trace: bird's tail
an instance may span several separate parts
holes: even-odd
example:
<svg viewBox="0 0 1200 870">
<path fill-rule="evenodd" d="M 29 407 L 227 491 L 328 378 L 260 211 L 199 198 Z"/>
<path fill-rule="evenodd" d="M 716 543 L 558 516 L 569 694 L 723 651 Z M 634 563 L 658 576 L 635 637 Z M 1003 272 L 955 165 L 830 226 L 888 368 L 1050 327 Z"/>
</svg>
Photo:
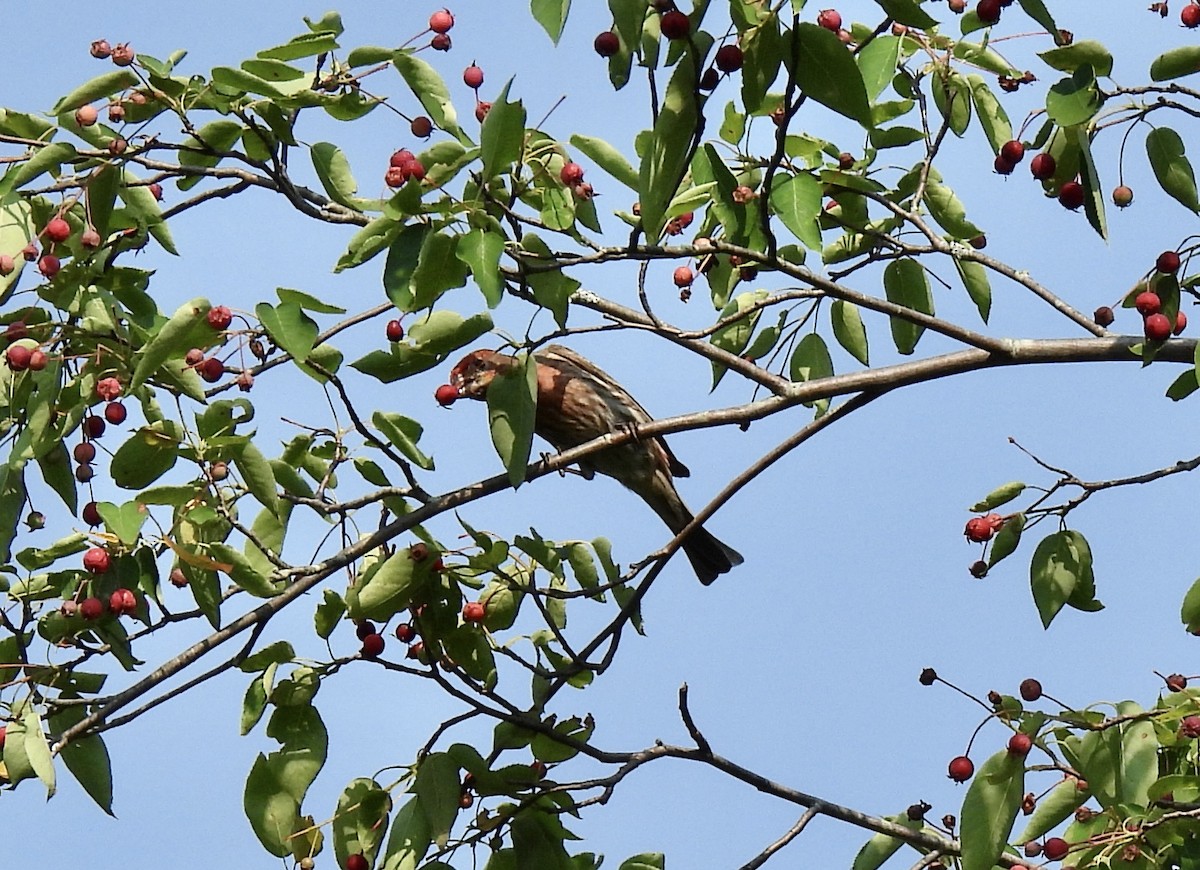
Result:
<svg viewBox="0 0 1200 870">
<path fill-rule="evenodd" d="M 702 526 L 697 526 L 682 543 L 682 548 L 699 580 L 705 585 L 711 584 L 717 577 L 743 562 L 741 554 L 718 539 Z M 662 475 L 655 478 L 654 485 L 648 491 L 639 493 L 675 535 L 693 521 L 693 515 L 679 496 L 669 477 Z"/>
</svg>

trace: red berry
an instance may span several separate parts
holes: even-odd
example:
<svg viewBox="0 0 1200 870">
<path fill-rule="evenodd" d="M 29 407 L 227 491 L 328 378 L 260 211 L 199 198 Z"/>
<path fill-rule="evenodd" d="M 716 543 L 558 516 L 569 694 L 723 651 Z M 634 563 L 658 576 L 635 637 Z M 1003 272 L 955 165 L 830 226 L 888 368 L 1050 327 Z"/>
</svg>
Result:
<svg viewBox="0 0 1200 870">
<path fill-rule="evenodd" d="M 1042 180 L 1046 180 L 1050 178 L 1054 175 L 1056 168 L 1056 162 L 1052 155 L 1044 152 L 1036 155 L 1031 159 L 1030 169 L 1031 173 L 1035 179 Z"/>
<path fill-rule="evenodd" d="M 463 610 L 463 619 L 465 623 L 476 624 L 480 623 L 484 620 L 486 613 L 486 609 L 483 603 L 476 601 L 465 603 Z"/>
<path fill-rule="evenodd" d="M 410 178 L 420 181 L 425 178 L 426 169 L 420 160 L 415 158 L 400 168 L 400 172 L 406 180 Z"/>
<path fill-rule="evenodd" d="M 76 444 L 73 450 L 73 455 L 76 461 L 80 463 L 90 463 L 96 458 L 96 448 L 89 442 L 85 441 Z"/>
<path fill-rule="evenodd" d="M 376 626 L 371 620 L 362 620 L 356 624 L 356 636 L 359 640 L 363 640 L 369 635 L 378 633 Z"/>
<path fill-rule="evenodd" d="M 949 778 L 958 783 L 966 782 L 974 773 L 974 766 L 972 761 L 966 756 L 958 756 L 951 761 L 948 768 L 948 772 Z"/>
<path fill-rule="evenodd" d="M 111 563 L 109 553 L 104 548 L 98 547 L 93 547 L 86 551 L 83 557 L 83 566 L 89 573 L 98 574 L 106 573 L 109 569 Z"/>
<path fill-rule="evenodd" d="M 474 64 L 464 69 L 463 76 L 463 80 L 467 87 L 474 89 L 478 89 L 484 82 L 484 74 L 481 68 Z"/>
<path fill-rule="evenodd" d="M 720 75 L 714 67 L 708 67 L 701 77 L 699 84 L 700 89 L 710 91 L 716 88 L 720 81 Z"/>
<path fill-rule="evenodd" d="M 1082 206 L 1085 198 L 1085 193 L 1081 184 L 1076 181 L 1068 181 L 1063 183 L 1059 190 L 1058 199 L 1062 206 L 1070 210 L 1075 210 Z"/>
<path fill-rule="evenodd" d="M 120 425 L 127 419 L 127 411 L 124 405 L 119 402 L 112 402 L 107 404 L 104 410 L 104 416 L 107 421 L 114 425 Z"/>
<path fill-rule="evenodd" d="M 95 124 L 98 119 L 98 111 L 93 105 L 83 105 L 75 112 L 75 121 L 82 127 L 87 127 Z"/>
<path fill-rule="evenodd" d="M 1186 329 L 1187 323 L 1187 315 L 1181 310 L 1177 311 L 1175 323 L 1173 330 L 1173 334 L 1178 335 L 1182 333 Z"/>
<path fill-rule="evenodd" d="M 1027 678 L 1021 682 L 1019 689 L 1019 693 L 1022 699 L 1027 702 L 1034 702 L 1038 700 L 1042 697 L 1042 687 L 1039 681 L 1033 678 Z"/>
<path fill-rule="evenodd" d="M 1172 274 L 1178 271 L 1182 262 L 1177 252 L 1173 251 L 1165 251 L 1156 259 L 1156 267 L 1157 271 L 1168 274 Z"/>
<path fill-rule="evenodd" d="M 1001 12 L 1001 5 L 1000 0 L 980 0 L 976 7 L 976 13 L 981 22 L 987 24 L 994 24 L 999 21 Z"/>
<path fill-rule="evenodd" d="M 435 392 L 435 399 L 442 407 L 447 407 L 453 404 L 460 396 L 458 389 L 453 385 L 445 384 L 438 387 Z"/>
<path fill-rule="evenodd" d="M 416 632 L 412 625 L 408 623 L 400 623 L 395 630 L 395 635 L 397 639 L 404 643 L 410 643 L 416 638 Z"/>
<path fill-rule="evenodd" d="M 991 539 L 995 532 L 993 526 L 986 517 L 972 517 L 966 524 L 964 534 L 968 540 L 977 543 L 985 542 Z"/>
<path fill-rule="evenodd" d="M 567 186 L 573 186 L 579 184 L 582 180 L 584 176 L 584 169 L 580 164 L 573 162 L 567 162 L 563 166 L 560 172 L 560 178 L 563 184 Z"/>
<path fill-rule="evenodd" d="M 80 241 L 81 245 L 87 248 L 94 249 L 100 246 L 102 240 L 98 232 L 93 227 L 89 227 L 81 234 Z"/>
<path fill-rule="evenodd" d="M 184 359 L 186 365 L 193 368 L 199 365 L 204 359 L 204 352 L 199 348 L 190 348 Z"/>
<path fill-rule="evenodd" d="M 452 45 L 452 41 L 448 34 L 440 33 L 434 36 L 430 43 L 431 48 L 435 50 L 444 52 L 449 51 Z"/>
<path fill-rule="evenodd" d="M 477 101 L 475 108 L 475 117 L 479 123 L 483 123 L 491 109 L 492 103 L 488 101 Z"/>
<path fill-rule="evenodd" d="M 156 201 L 161 202 L 163 198 L 163 189 L 160 183 L 155 182 L 148 185 L 148 189 L 152 194 Z"/>
<path fill-rule="evenodd" d="M 345 870 L 369 870 L 369 863 L 365 857 L 360 853 L 356 853 L 348 856 L 346 860 Z"/>
<path fill-rule="evenodd" d="M 386 336 L 389 341 L 393 342 L 397 342 L 403 339 L 404 335 L 404 331 L 402 323 L 397 319 L 393 319 L 386 324 Z"/>
<path fill-rule="evenodd" d="M 120 396 L 123 388 L 119 379 L 112 377 L 106 377 L 99 380 L 96 386 L 96 392 L 97 396 L 106 401 L 110 401 L 114 400 Z"/>
<path fill-rule="evenodd" d="M 1144 333 L 1146 338 L 1151 341 L 1163 341 L 1170 337 L 1173 326 L 1166 316 L 1160 313 L 1157 313 L 1147 316 L 1144 323 Z"/>
<path fill-rule="evenodd" d="M 390 166 L 385 174 L 385 182 L 388 187 L 395 189 L 403 186 L 408 177 L 400 167 Z"/>
<path fill-rule="evenodd" d="M 16 268 L 16 264 L 14 259 L 11 255 L 5 254 L 0 254 L 0 276 L 6 276 L 12 274 Z"/>
<path fill-rule="evenodd" d="M 13 372 L 26 370 L 29 366 L 32 354 L 31 349 L 23 345 L 11 345 L 6 352 L 6 360 L 9 367 Z"/>
<path fill-rule="evenodd" d="M 128 43 L 120 43 L 112 49 L 111 56 L 111 60 L 115 65 L 123 67 L 131 65 L 136 57 L 135 53 Z"/>
<path fill-rule="evenodd" d="M 1128 206 L 1132 203 L 1134 196 L 1132 189 L 1124 185 L 1120 185 L 1113 190 L 1112 195 L 1112 200 L 1114 204 L 1120 208 L 1124 208 Z"/>
<path fill-rule="evenodd" d="M 77 481 L 81 483 L 86 483 L 93 479 L 95 474 L 95 468 L 89 464 L 84 463 L 79 465 L 76 469 L 74 475 Z"/>
<path fill-rule="evenodd" d="M 109 610 L 113 613 L 118 616 L 126 614 L 130 614 L 136 611 L 137 603 L 135 595 L 130 589 L 120 588 L 112 592 L 109 599 Z"/>
<path fill-rule="evenodd" d="M 361 655 L 365 658 L 376 658 L 381 655 L 385 647 L 385 640 L 382 635 L 376 633 L 365 635 L 362 641 Z"/>
<path fill-rule="evenodd" d="M 1193 739 L 1200 738 L 1200 716 L 1194 715 L 1184 717 L 1181 721 L 1181 732 L 1183 736 L 1189 739 Z"/>
<path fill-rule="evenodd" d="M 97 59 L 107 59 L 111 54 L 111 46 L 107 40 L 100 39 L 92 42 L 90 46 L 90 50 L 91 56 Z"/>
<path fill-rule="evenodd" d="M 78 612 L 85 620 L 93 621 L 99 619 L 104 615 L 106 608 L 104 603 L 99 598 L 93 597 L 85 598 L 79 605 Z"/>
<path fill-rule="evenodd" d="M 819 12 L 816 23 L 820 26 L 836 33 L 842 28 L 842 16 L 836 9 L 827 9 Z"/>
<path fill-rule="evenodd" d="M 1146 316 L 1157 313 L 1161 310 L 1161 301 L 1159 296 L 1155 293 L 1151 291 L 1143 291 L 1136 296 L 1135 301 L 1135 309 L 1144 316 Z"/>
<path fill-rule="evenodd" d="M 1010 140 L 1002 146 L 999 153 L 1007 160 L 1015 165 L 1022 161 L 1024 154 L 1024 144 L 1018 140 Z"/>
<path fill-rule="evenodd" d="M 84 419 L 84 430 L 87 437 L 94 439 L 102 437 L 106 429 L 106 423 L 103 418 L 95 415 L 90 415 Z"/>
<path fill-rule="evenodd" d="M 1067 855 L 1069 850 L 1069 844 L 1061 838 L 1055 837 L 1046 840 L 1043 849 L 1043 854 L 1045 858 L 1051 861 L 1059 861 Z"/>
<path fill-rule="evenodd" d="M 415 155 L 408 149 L 399 149 L 392 154 L 389 160 L 389 167 L 401 168 L 415 159 Z"/>
<path fill-rule="evenodd" d="M 38 270 L 46 279 L 52 279 L 58 274 L 61 269 L 61 261 L 57 256 L 50 254 L 45 254 L 38 260 Z"/>
<path fill-rule="evenodd" d="M 27 325 L 24 320 L 16 320 L 7 325 L 4 332 L 4 337 L 7 342 L 14 342 L 29 337 L 29 333 Z"/>
<path fill-rule="evenodd" d="M 742 49 L 736 44 L 727 44 L 720 47 L 715 54 L 714 61 L 716 67 L 724 73 L 732 73 L 742 68 L 744 61 L 744 55 Z"/>
<path fill-rule="evenodd" d="M 211 357 L 204 360 L 197 368 L 203 380 L 210 383 L 214 383 L 220 380 L 226 370 L 222 361 L 215 357 Z"/>
<path fill-rule="evenodd" d="M 1200 26 L 1200 4 L 1194 3 L 1190 3 L 1183 7 L 1180 13 L 1181 24 L 1188 28 L 1195 28 Z"/>
<path fill-rule="evenodd" d="M 174 568 L 169 575 L 169 580 L 174 587 L 179 588 L 183 588 L 187 586 L 189 582 L 187 577 L 180 568 Z"/>
<path fill-rule="evenodd" d="M 431 134 L 433 130 L 433 125 L 431 120 L 426 116 L 417 116 L 410 122 L 410 130 L 413 135 L 419 138 L 428 138 Z"/>
<path fill-rule="evenodd" d="M 1017 732 L 1012 735 L 1007 744 L 1007 751 L 1013 755 L 1022 757 L 1028 754 L 1032 747 L 1033 743 L 1032 738 L 1027 734 L 1023 732 Z"/>
<path fill-rule="evenodd" d="M 663 14 L 660 20 L 660 26 L 662 34 L 669 39 L 674 40 L 686 39 L 689 35 L 691 30 L 691 22 L 687 15 L 674 9 Z"/>
<path fill-rule="evenodd" d="M 673 274 L 673 279 L 676 286 L 681 288 L 691 286 L 694 280 L 694 273 L 690 267 L 684 265 L 676 268 Z"/>
<path fill-rule="evenodd" d="M 33 262 L 38 259 L 39 252 L 38 247 L 33 243 L 31 242 L 22 249 L 22 255 L 27 262 Z"/>
<path fill-rule="evenodd" d="M 70 237 L 71 231 L 70 224 L 59 216 L 50 220 L 47 224 L 44 230 L 44 234 L 47 239 L 53 242 L 58 243 L 66 241 Z"/>
<path fill-rule="evenodd" d="M 39 348 L 34 348 L 30 354 L 29 367 L 30 371 L 43 371 L 48 363 L 48 356 Z"/>
<path fill-rule="evenodd" d="M 1176 673 L 1166 677 L 1165 682 L 1169 690 L 1173 692 L 1182 692 L 1187 688 L 1188 682 L 1187 677 L 1181 674 Z"/>
<path fill-rule="evenodd" d="M 219 305 L 211 308 L 207 313 L 206 318 L 207 322 L 214 330 L 221 331 L 228 329 L 232 322 L 232 312 L 227 306 Z"/>
<path fill-rule="evenodd" d="M 593 46 L 596 53 L 602 57 L 610 57 L 618 53 L 620 46 L 619 37 L 614 31 L 604 31 L 597 35 L 594 41 Z"/>
<path fill-rule="evenodd" d="M 430 17 L 429 22 L 429 29 L 438 34 L 445 34 L 452 28 L 455 22 L 453 14 L 447 9 L 443 9 L 433 13 Z"/>
</svg>

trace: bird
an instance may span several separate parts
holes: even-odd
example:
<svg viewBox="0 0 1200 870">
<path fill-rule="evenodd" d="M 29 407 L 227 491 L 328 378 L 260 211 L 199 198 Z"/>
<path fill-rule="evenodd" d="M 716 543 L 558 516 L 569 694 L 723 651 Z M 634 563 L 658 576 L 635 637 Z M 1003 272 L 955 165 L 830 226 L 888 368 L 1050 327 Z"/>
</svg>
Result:
<svg viewBox="0 0 1200 870">
<path fill-rule="evenodd" d="M 537 368 L 537 398 L 534 432 L 561 452 L 608 434 L 651 422 L 653 418 L 618 382 L 591 361 L 567 347 L 553 343 L 533 352 Z M 589 480 L 596 472 L 611 477 L 642 498 L 675 535 L 681 532 L 694 518 L 680 496 L 672 478 L 691 474 L 660 435 L 608 447 L 579 460 L 580 471 Z M 461 397 L 484 401 L 494 376 L 514 369 L 520 363 L 514 355 L 486 349 L 471 351 L 451 369 L 450 383 Z M 742 556 L 701 526 L 694 527 L 681 546 L 698 578 L 705 586 L 744 561 Z"/>
</svg>

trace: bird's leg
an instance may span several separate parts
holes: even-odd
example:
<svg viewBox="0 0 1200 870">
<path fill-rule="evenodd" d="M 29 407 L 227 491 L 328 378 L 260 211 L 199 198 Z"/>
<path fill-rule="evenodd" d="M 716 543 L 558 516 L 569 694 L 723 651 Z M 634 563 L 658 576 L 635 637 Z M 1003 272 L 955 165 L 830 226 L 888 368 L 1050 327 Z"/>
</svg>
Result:
<svg viewBox="0 0 1200 870">
<path fill-rule="evenodd" d="M 594 472 L 591 468 L 569 466 L 565 466 L 556 470 L 560 477 L 564 477 L 568 474 L 577 474 L 587 480 L 594 479 Z M 540 458 L 543 462 L 549 462 L 554 455 L 560 455 L 561 451 L 557 454 L 552 454 L 544 452 L 539 454 Z"/>
</svg>

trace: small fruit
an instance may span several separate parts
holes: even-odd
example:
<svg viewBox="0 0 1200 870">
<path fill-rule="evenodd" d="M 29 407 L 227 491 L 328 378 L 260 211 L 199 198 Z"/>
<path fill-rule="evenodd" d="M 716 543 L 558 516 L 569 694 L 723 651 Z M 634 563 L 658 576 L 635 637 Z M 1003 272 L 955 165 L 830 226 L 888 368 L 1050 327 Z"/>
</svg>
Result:
<svg viewBox="0 0 1200 870">
<path fill-rule="evenodd" d="M 1007 750 L 1011 755 L 1022 757 L 1028 754 L 1032 747 L 1033 743 L 1032 739 L 1029 734 L 1022 732 L 1017 732 L 1012 735 L 1007 744 Z"/>
<path fill-rule="evenodd" d="M 408 623 L 400 623 L 395 630 L 395 635 L 397 639 L 404 643 L 411 643 L 416 637 L 416 631 L 412 625 Z"/>
<path fill-rule="evenodd" d="M 21 250 L 22 255 L 27 262 L 33 262 L 37 260 L 39 255 L 39 251 L 36 245 L 32 241 Z"/>
<path fill-rule="evenodd" d="M 1015 165 L 1021 162 L 1024 156 L 1024 146 L 1022 142 L 1018 140 L 1011 140 L 1003 144 L 999 153 L 1007 160 Z"/>
<path fill-rule="evenodd" d="M 224 481 L 228 478 L 229 472 L 228 463 L 224 461 L 220 461 L 213 462 L 209 469 L 209 476 L 213 481 L 218 482 Z"/>
<path fill-rule="evenodd" d="M 732 73 L 742 68 L 744 61 L 744 53 L 738 45 L 732 43 L 721 46 L 715 54 L 714 61 L 716 68 L 725 73 Z"/>
<path fill-rule="evenodd" d="M 386 336 L 389 341 L 393 342 L 397 342 L 403 339 L 404 335 L 404 329 L 402 323 L 397 319 L 393 319 L 388 322 L 386 326 Z"/>
<path fill-rule="evenodd" d="M 194 368 L 204 361 L 204 352 L 199 348 L 190 348 L 186 354 L 184 359 L 185 363 L 188 367 Z"/>
<path fill-rule="evenodd" d="M 109 610 L 117 616 L 134 613 L 137 608 L 137 601 L 135 595 L 131 590 L 124 588 L 118 588 L 111 593 L 109 600 Z"/>
<path fill-rule="evenodd" d="M 77 466 L 74 475 L 77 481 L 81 483 L 86 483 L 93 479 L 95 474 L 95 468 L 89 464 L 84 463 Z"/>
<path fill-rule="evenodd" d="M 840 152 L 837 158 L 838 168 L 843 171 L 848 171 L 854 168 L 855 159 L 853 155 L 848 152 Z"/>
<path fill-rule="evenodd" d="M 73 450 L 73 454 L 75 461 L 81 463 L 90 463 L 96 458 L 96 448 L 89 442 L 85 441 L 76 444 Z"/>
<path fill-rule="evenodd" d="M 463 73 L 463 80 L 467 87 L 477 90 L 484 83 L 484 74 L 482 69 L 473 63 L 465 69 Z"/>
<path fill-rule="evenodd" d="M 1196 715 L 1191 715 L 1183 718 L 1181 722 L 1181 732 L 1183 736 L 1189 739 L 1193 739 L 1200 738 L 1200 716 Z"/>
<path fill-rule="evenodd" d="M 111 561 L 108 551 L 100 547 L 92 547 L 85 552 L 83 558 L 83 566 L 89 573 L 96 574 L 101 574 L 105 573 L 110 569 Z"/>
<path fill-rule="evenodd" d="M 610 30 L 599 33 L 595 38 L 593 45 L 594 49 L 599 56 L 607 58 L 613 56 L 618 53 L 620 46 L 619 36 L 614 32 Z"/>
<path fill-rule="evenodd" d="M 15 270 L 16 266 L 13 256 L 6 254 L 2 254 L 0 257 L 0 276 L 6 276 L 12 274 Z"/>
<path fill-rule="evenodd" d="M 115 377 L 106 377 L 98 380 L 95 390 L 97 396 L 105 401 L 113 401 L 122 394 L 123 388 L 119 379 Z"/>
<path fill-rule="evenodd" d="M 453 14 L 447 9 L 444 8 L 431 14 L 429 21 L 429 29 L 438 34 L 445 34 L 452 28 L 455 22 Z"/>
<path fill-rule="evenodd" d="M 120 425 L 127 419 L 127 411 L 124 405 L 120 402 L 111 402 L 105 406 L 104 412 L 104 416 L 108 423 L 115 425 Z"/>
<path fill-rule="evenodd" d="M 433 130 L 433 123 L 428 117 L 423 115 L 413 118 L 410 124 L 410 131 L 415 137 L 424 139 L 429 137 Z"/>
<path fill-rule="evenodd" d="M 1059 190 L 1058 199 L 1061 205 L 1069 210 L 1075 210 L 1082 206 L 1085 198 L 1085 191 L 1080 183 L 1072 180 L 1063 183 Z"/>
<path fill-rule="evenodd" d="M 1102 327 L 1106 327 L 1112 324 L 1115 320 L 1115 316 L 1112 308 L 1108 306 L 1100 306 L 1095 311 L 1093 317 L 1095 323 Z"/>
<path fill-rule="evenodd" d="M 399 149 L 393 153 L 389 159 L 389 166 L 395 168 L 402 168 L 416 159 L 414 154 L 409 149 Z"/>
<path fill-rule="evenodd" d="M 681 288 L 690 286 L 694 281 L 694 275 L 693 270 L 689 267 L 685 265 L 675 268 L 673 275 L 673 280 L 676 286 Z"/>
<path fill-rule="evenodd" d="M 346 860 L 345 870 L 369 870 L 369 861 L 360 853 L 356 853 L 348 856 Z"/>
<path fill-rule="evenodd" d="M 416 542 L 409 549 L 409 554 L 412 561 L 416 563 L 420 563 L 426 560 L 429 555 L 429 550 L 428 545 L 423 542 Z M 417 615 L 420 616 L 422 614 L 418 611 Z"/>
<path fill-rule="evenodd" d="M 6 352 L 6 360 L 9 368 L 15 372 L 26 370 L 29 366 L 32 354 L 31 349 L 23 345 L 11 345 Z"/>
<path fill-rule="evenodd" d="M 90 52 L 91 56 L 97 59 L 107 59 L 111 54 L 111 46 L 107 40 L 99 39 L 92 42 L 90 46 Z"/>
<path fill-rule="evenodd" d="M 50 254 L 45 254 L 38 260 L 38 269 L 41 274 L 49 280 L 53 279 L 61 269 L 61 261 L 57 256 Z"/>
<path fill-rule="evenodd" d="M 986 235 L 980 234 L 967 241 L 973 249 L 980 250 L 986 248 L 987 242 Z"/>
<path fill-rule="evenodd" d="M 174 587 L 178 588 L 185 588 L 188 584 L 188 578 L 180 568 L 176 567 L 169 573 L 169 580 Z"/>
<path fill-rule="evenodd" d="M 987 562 L 983 560 L 977 560 L 969 566 L 968 570 L 972 577 L 979 579 L 986 577 L 989 570 L 989 566 Z"/>
<path fill-rule="evenodd" d="M 435 392 L 435 399 L 442 407 L 448 407 L 454 403 L 460 397 L 458 389 L 453 385 L 445 384 L 438 387 Z"/>
<path fill-rule="evenodd" d="M 108 120 L 112 123 L 123 123 L 125 118 L 126 111 L 124 105 L 117 102 L 108 104 Z"/>
<path fill-rule="evenodd" d="M 86 248 L 94 249 L 100 246 L 102 241 L 98 232 L 93 227 L 89 227 L 80 235 L 80 244 Z"/>
<path fill-rule="evenodd" d="M 1043 846 L 1043 854 L 1046 859 L 1052 861 L 1058 861 L 1065 857 L 1070 849 L 1069 844 L 1063 839 L 1058 837 L 1054 837 L 1046 840 Z"/>
<path fill-rule="evenodd" d="M 490 101 L 477 101 L 475 108 L 475 116 L 478 122 L 482 124 L 490 111 L 492 104 Z"/>
<path fill-rule="evenodd" d="M 219 305 L 211 308 L 206 315 L 206 319 L 210 327 L 218 331 L 222 331 L 229 328 L 232 322 L 232 312 L 227 306 Z"/>
<path fill-rule="evenodd" d="M 161 202 L 163 198 L 163 189 L 160 183 L 154 182 L 149 185 L 148 189 L 157 201 Z"/>
<path fill-rule="evenodd" d="M 1200 26 L 1200 4 L 1192 2 L 1186 5 L 1181 9 L 1180 16 L 1181 23 L 1187 28 L 1192 29 Z"/>
<path fill-rule="evenodd" d="M 1001 4 L 1000 0 L 980 0 L 976 7 L 976 13 L 981 22 L 988 24 L 994 24 L 999 21 L 1001 13 Z"/>
<path fill-rule="evenodd" d="M 89 104 L 80 107 L 75 113 L 75 121 L 82 127 L 88 127 L 94 125 L 98 119 L 98 112 L 96 108 Z"/>
<path fill-rule="evenodd" d="M 1173 330 L 1173 334 L 1178 335 L 1182 333 L 1186 328 L 1187 324 L 1187 315 L 1181 310 L 1177 311 L 1175 323 Z M 33 364 L 31 359 L 31 368 L 33 368 Z"/>
<path fill-rule="evenodd" d="M 356 637 L 360 640 L 364 639 L 367 635 L 378 633 L 376 626 L 371 620 L 363 620 L 356 623 L 355 629 Z"/>
<path fill-rule="evenodd" d="M 969 779 L 974 774 L 974 766 L 972 761 L 966 756 L 958 756 L 951 761 L 948 767 L 948 775 L 955 783 L 962 783 Z"/>
<path fill-rule="evenodd" d="M 135 53 L 128 43 L 120 43 L 112 48 L 111 59 L 115 65 L 123 67 L 131 65 L 136 57 Z"/>
<path fill-rule="evenodd" d="M 991 539 L 996 531 L 986 517 L 978 516 L 970 519 L 966 524 L 964 534 L 969 541 L 977 543 L 982 543 Z"/>
<path fill-rule="evenodd" d="M 1046 180 L 1050 178 L 1054 175 L 1056 168 L 1056 162 L 1052 155 L 1043 151 L 1033 157 L 1030 164 L 1030 171 L 1034 178 L 1040 180 Z"/>
<path fill-rule="evenodd" d="M 98 597 L 90 597 L 83 600 L 78 607 L 78 613 L 86 620 L 93 621 L 99 619 L 104 615 L 106 608 L 104 603 Z"/>
<path fill-rule="evenodd" d="M 482 622 L 486 615 L 486 609 L 483 603 L 476 601 L 472 601 L 465 604 L 462 613 L 464 622 L 471 624 L 478 624 Z"/>
<path fill-rule="evenodd" d="M 213 383 L 217 382 L 224 375 L 225 369 L 222 361 L 215 357 L 209 357 L 202 362 L 197 368 L 201 376 L 206 382 Z"/>
<path fill-rule="evenodd" d="M 92 501 L 87 503 L 83 508 L 81 514 L 82 519 L 90 526 L 97 526 L 102 524 L 103 520 L 98 510 L 98 506 L 96 502 Z"/>
<path fill-rule="evenodd" d="M 1135 309 L 1144 316 L 1148 316 L 1157 313 L 1161 310 L 1161 301 L 1159 296 L 1152 291 L 1146 291 L 1139 293 L 1135 299 Z"/>
<path fill-rule="evenodd" d="M 95 415 L 90 415 L 84 419 L 84 431 L 86 436 L 93 439 L 97 439 L 103 436 L 107 425 L 105 421 L 102 417 Z"/>
<path fill-rule="evenodd" d="M 717 87 L 720 81 L 720 75 L 715 67 L 708 67 L 702 75 L 699 84 L 699 88 L 706 91 L 712 91 Z"/>
<path fill-rule="evenodd" d="M 1173 328 L 1171 323 L 1166 316 L 1160 313 L 1156 313 L 1146 317 L 1144 324 L 1144 333 L 1146 338 L 1151 341 L 1163 341 L 1170 337 Z"/>
<path fill-rule="evenodd" d="M 1178 253 L 1174 251 L 1165 251 L 1158 256 L 1156 263 L 1156 270 L 1162 273 L 1171 274 L 1177 272 L 1180 267 L 1181 261 Z"/>
<path fill-rule="evenodd" d="M 1130 205 L 1134 199 L 1134 195 L 1132 189 L 1125 185 L 1121 185 L 1113 189 L 1112 196 L 1112 200 L 1115 205 L 1120 208 L 1124 208 Z"/>
<path fill-rule="evenodd" d="M 254 380 L 252 373 L 248 370 L 242 370 L 235 379 L 235 382 L 241 392 L 248 392 L 253 388 Z"/>
<path fill-rule="evenodd" d="M 452 45 L 452 41 L 448 34 L 440 33 L 431 38 L 430 47 L 434 50 L 445 52 L 450 50 Z"/>
<path fill-rule="evenodd" d="M 69 223 L 60 217 L 55 217 L 46 224 L 43 235 L 49 240 L 56 243 L 64 242 L 71 236 L 71 229 Z"/>
<path fill-rule="evenodd" d="M 114 156 L 118 156 L 124 153 L 128 148 L 128 142 L 125 138 L 118 136 L 108 142 L 107 148 L 110 154 Z"/>
<path fill-rule="evenodd" d="M 1015 168 L 1015 164 L 1010 162 L 1001 154 L 997 154 L 994 160 L 993 167 L 996 173 L 1004 175 L 1008 175 L 1012 173 Z"/>
<path fill-rule="evenodd" d="M 836 33 L 842 29 L 842 16 L 836 9 L 826 9 L 819 12 L 817 19 L 817 24 L 822 27 Z"/>
<path fill-rule="evenodd" d="M 573 162 L 567 162 L 563 166 L 560 172 L 560 179 L 564 185 L 570 187 L 579 184 L 582 180 L 584 176 L 584 169 L 580 164 Z"/>
<path fill-rule="evenodd" d="M 362 642 L 361 655 L 365 658 L 373 659 L 381 655 L 385 647 L 385 640 L 382 635 L 375 633 L 371 633 L 362 638 Z"/>
<path fill-rule="evenodd" d="M 1039 681 L 1033 678 L 1027 678 L 1021 682 L 1019 689 L 1019 693 L 1022 699 L 1027 702 L 1034 702 L 1038 700 L 1042 697 L 1042 687 Z"/>
<path fill-rule="evenodd" d="M 672 9 L 661 16 L 660 25 L 662 34 L 669 39 L 674 40 L 686 39 L 689 35 L 691 30 L 691 22 L 687 15 L 676 9 Z"/>
<path fill-rule="evenodd" d="M 1188 682 L 1187 677 L 1181 674 L 1175 673 L 1166 677 L 1165 682 L 1168 689 L 1173 692 L 1182 692 L 1187 688 Z"/>
</svg>

